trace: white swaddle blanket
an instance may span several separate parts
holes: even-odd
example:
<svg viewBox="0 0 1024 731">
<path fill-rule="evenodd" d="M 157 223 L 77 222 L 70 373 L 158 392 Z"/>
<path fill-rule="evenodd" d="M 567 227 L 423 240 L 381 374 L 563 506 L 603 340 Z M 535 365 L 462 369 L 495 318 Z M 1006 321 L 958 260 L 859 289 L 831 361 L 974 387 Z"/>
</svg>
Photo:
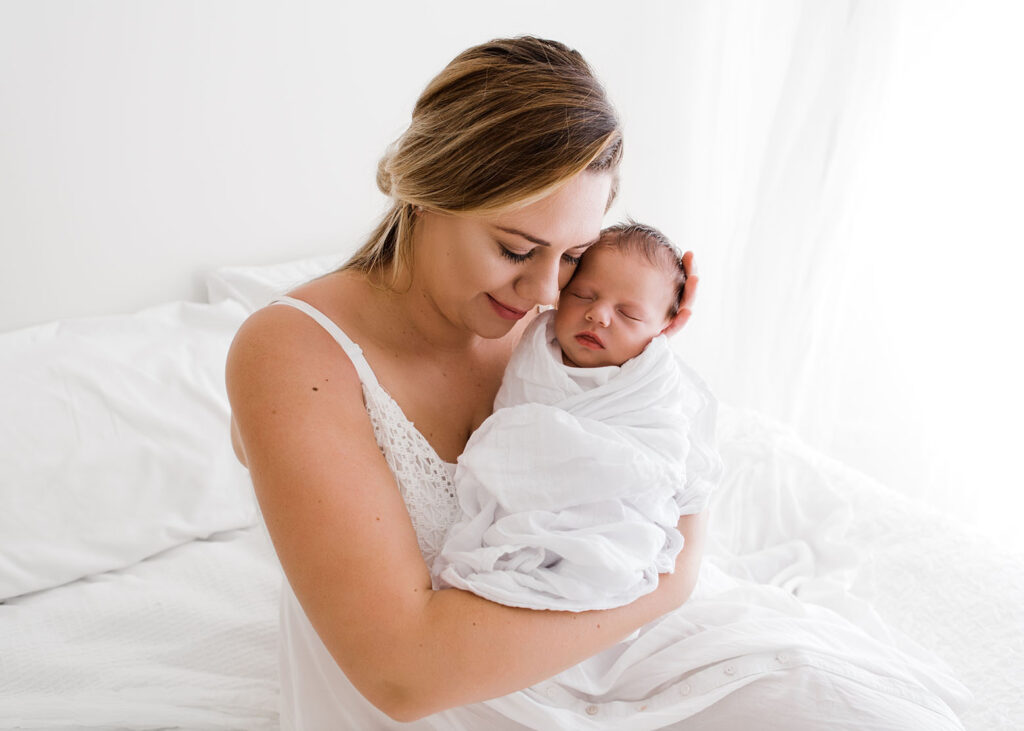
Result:
<svg viewBox="0 0 1024 731">
<path fill-rule="evenodd" d="M 659 573 L 671 572 L 684 539 L 675 527 L 680 515 L 702 511 L 721 467 L 713 446 L 714 400 L 700 379 L 675 356 L 663 335 L 655 338 L 643 352 L 620 367 L 585 369 L 563 366 L 553 329 L 553 310 L 532 322 L 510 361 L 491 416 L 473 433 L 458 463 L 454 481 L 463 515 L 451 530 L 432 570 L 437 587 L 456 587 L 509 606 L 576 611 L 610 608 L 627 604 L 657 587 Z"/>
</svg>

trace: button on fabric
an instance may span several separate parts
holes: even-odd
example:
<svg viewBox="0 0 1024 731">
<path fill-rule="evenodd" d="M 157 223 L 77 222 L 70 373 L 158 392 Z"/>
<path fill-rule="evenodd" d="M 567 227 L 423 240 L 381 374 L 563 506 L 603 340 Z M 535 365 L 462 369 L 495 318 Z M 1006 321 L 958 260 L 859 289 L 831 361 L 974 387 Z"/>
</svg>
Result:
<svg viewBox="0 0 1024 731">
<path fill-rule="evenodd" d="M 595 705 L 588 705 L 585 710 L 588 715 L 595 715 L 599 712 L 599 708 Z"/>
<path fill-rule="evenodd" d="M 735 674 L 735 667 L 731 665 L 728 666 L 724 668 L 724 672 L 726 675 L 730 675 L 730 676 Z"/>
<path fill-rule="evenodd" d="M 785 663 L 789 661 L 790 658 L 788 654 L 783 652 L 781 652 L 776 655 L 776 660 L 781 663 Z"/>
<path fill-rule="evenodd" d="M 691 688 L 689 684 L 684 683 L 678 687 L 678 691 L 680 695 L 685 696 L 689 695 L 691 691 Z"/>
</svg>

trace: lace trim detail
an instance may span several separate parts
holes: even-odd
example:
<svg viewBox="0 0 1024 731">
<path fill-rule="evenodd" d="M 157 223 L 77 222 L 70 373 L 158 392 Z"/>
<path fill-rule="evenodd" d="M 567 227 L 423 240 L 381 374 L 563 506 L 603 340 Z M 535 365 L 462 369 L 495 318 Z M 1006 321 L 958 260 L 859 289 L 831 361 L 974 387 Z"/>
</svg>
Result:
<svg viewBox="0 0 1024 731">
<path fill-rule="evenodd" d="M 394 400 L 380 385 L 363 383 L 363 391 L 367 410 L 377 442 L 396 481 L 411 518 L 421 552 L 428 566 L 432 565 L 443 544 L 449 530 L 459 517 L 460 511 L 452 479 L 455 467 L 443 461 Z"/>
</svg>

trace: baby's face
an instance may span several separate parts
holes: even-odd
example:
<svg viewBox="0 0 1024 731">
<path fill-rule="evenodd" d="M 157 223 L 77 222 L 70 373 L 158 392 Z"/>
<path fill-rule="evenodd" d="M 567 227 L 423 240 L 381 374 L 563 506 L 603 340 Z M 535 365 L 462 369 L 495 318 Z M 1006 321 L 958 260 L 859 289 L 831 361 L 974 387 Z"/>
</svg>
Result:
<svg viewBox="0 0 1024 731">
<path fill-rule="evenodd" d="M 583 367 L 619 365 L 641 353 L 653 337 L 659 334 L 668 324 L 668 312 L 674 292 L 669 277 L 639 253 L 622 251 L 608 247 L 601 247 L 587 252 L 568 285 L 562 290 L 555 318 L 555 333 L 563 354 L 563 362 L 568 365 Z"/>
</svg>

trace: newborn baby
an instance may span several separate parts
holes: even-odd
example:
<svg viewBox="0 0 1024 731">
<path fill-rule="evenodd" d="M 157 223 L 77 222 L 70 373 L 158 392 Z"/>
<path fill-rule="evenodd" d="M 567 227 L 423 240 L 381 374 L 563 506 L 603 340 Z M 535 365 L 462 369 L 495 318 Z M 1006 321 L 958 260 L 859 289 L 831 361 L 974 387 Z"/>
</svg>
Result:
<svg viewBox="0 0 1024 731">
<path fill-rule="evenodd" d="M 671 572 L 684 540 L 676 527 L 681 514 L 700 512 L 706 504 L 719 460 L 712 447 L 714 400 L 703 384 L 671 351 L 663 332 L 678 309 L 686 276 L 676 250 L 658 230 L 632 222 L 606 229 L 586 253 L 560 297 L 558 309 L 540 314 L 527 329 L 506 370 L 492 415 L 474 432 L 458 462 L 454 480 L 463 516 L 450 531 L 432 570 L 436 588 L 457 587 L 509 606 L 578 611 L 609 608 L 626 604 L 656 588 L 659 573 Z"/>
</svg>

